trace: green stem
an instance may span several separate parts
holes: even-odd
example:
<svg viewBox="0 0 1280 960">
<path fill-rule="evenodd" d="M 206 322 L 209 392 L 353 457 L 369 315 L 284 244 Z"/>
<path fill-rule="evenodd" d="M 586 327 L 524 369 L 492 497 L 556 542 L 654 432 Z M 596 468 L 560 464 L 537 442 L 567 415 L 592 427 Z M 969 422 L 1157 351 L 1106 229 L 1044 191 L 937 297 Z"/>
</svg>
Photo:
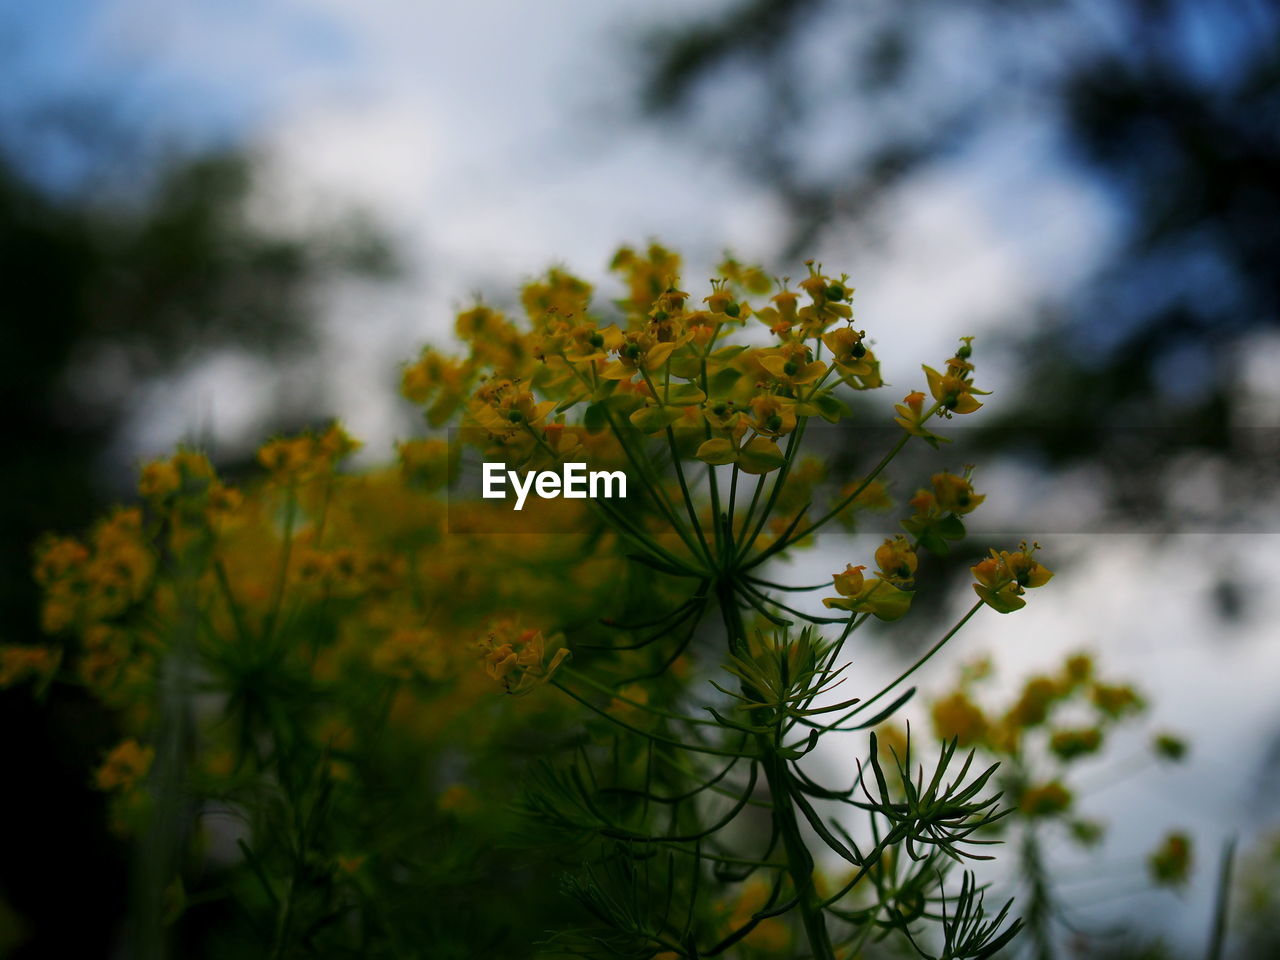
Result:
<svg viewBox="0 0 1280 960">
<path fill-rule="evenodd" d="M 834 950 L 825 922 L 820 898 L 817 893 L 813 878 L 814 862 L 800 831 L 790 792 L 790 781 L 785 762 L 775 751 L 774 747 L 762 736 L 763 765 L 774 806 L 773 810 L 774 822 L 782 837 L 787 861 L 787 869 L 791 878 L 797 900 L 797 905 L 814 960 L 835 960 Z"/>
<path fill-rule="evenodd" d="M 853 716 L 864 711 L 901 683 L 922 666 L 959 632 L 984 604 L 980 599 L 965 614 L 947 633 L 900 675 L 873 696 L 859 705 L 849 716 Z"/>
<path fill-rule="evenodd" d="M 783 840 L 788 872 L 795 890 L 797 905 L 814 960 L 835 960 L 834 950 L 826 926 L 813 878 L 814 862 L 800 831 L 790 789 L 790 781 L 785 762 L 777 752 L 779 730 L 771 734 L 762 734 L 757 738 L 771 801 L 774 826 Z M 717 583 L 717 595 L 725 625 L 730 653 L 743 656 L 748 649 L 741 611 L 737 603 L 732 580 L 723 579 Z M 759 696 L 757 692 L 744 688 L 744 694 Z"/>
<path fill-rule="evenodd" d="M 1052 937 L 1051 923 L 1052 915 L 1052 900 L 1038 837 L 1034 828 L 1027 829 L 1022 848 L 1023 869 L 1030 883 L 1028 903 L 1025 920 L 1033 941 L 1035 960 L 1054 960 L 1055 954 Z"/>
<path fill-rule="evenodd" d="M 905 433 L 902 436 L 871 472 L 866 475 L 856 489 L 820 518 L 788 536 L 774 543 L 755 557 L 744 569 L 752 569 L 787 547 L 819 529 L 854 502 L 897 455 L 911 438 L 911 434 Z"/>
<path fill-rule="evenodd" d="M 771 489 L 770 495 L 753 531 L 748 538 L 744 535 L 743 542 L 737 556 L 737 565 L 746 558 L 762 531 L 774 507 L 788 475 L 807 424 L 807 418 L 801 418 L 795 431 L 790 435 L 784 455 L 785 462 L 780 469 Z M 769 550 L 762 552 L 761 558 L 770 555 L 778 545 L 774 544 Z M 756 561 L 742 568 L 749 569 L 760 561 L 759 557 Z"/>
</svg>

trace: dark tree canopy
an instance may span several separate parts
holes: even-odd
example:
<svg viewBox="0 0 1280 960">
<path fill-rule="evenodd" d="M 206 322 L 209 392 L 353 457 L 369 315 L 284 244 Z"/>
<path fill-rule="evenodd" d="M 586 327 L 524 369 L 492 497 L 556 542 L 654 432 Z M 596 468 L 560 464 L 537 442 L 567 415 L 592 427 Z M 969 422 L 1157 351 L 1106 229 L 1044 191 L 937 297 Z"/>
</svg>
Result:
<svg viewBox="0 0 1280 960">
<path fill-rule="evenodd" d="M 724 151 L 783 200 L 792 224 L 779 256 L 810 250 L 828 230 L 874 232 L 885 201 L 920 172 L 1007 125 L 1030 122 L 1053 125 L 1069 163 L 1096 181 L 1120 213 L 1121 234 L 1115 255 L 1083 281 L 1064 304 L 1048 304 L 1007 338 L 1022 374 L 1018 400 L 1003 404 L 1001 447 L 1058 461 L 1086 458 L 1109 469 L 1120 504 L 1158 516 L 1164 508 L 1149 495 L 1152 470 L 1180 451 L 1197 448 L 1258 467 L 1274 458 L 1273 430 L 1240 431 L 1242 358 L 1259 338 L 1273 337 L 1280 317 L 1280 276 L 1272 266 L 1280 252 L 1280 7 L 1267 0 L 1101 0 L 976 0 L 966 4 L 913 0 L 845 4 L 826 0 L 742 0 L 711 19 L 666 29 L 649 37 L 643 103 L 656 119 L 707 131 L 705 149 Z M 1115 426 L 1154 428 L 1152 435 L 1115 434 Z M 1248 470 L 1241 486 L 1258 488 L 1259 474 Z"/>
<path fill-rule="evenodd" d="M 254 171 L 249 158 L 233 153 L 189 157 L 162 165 L 154 180 L 129 184 L 128 199 L 105 202 L 97 184 L 55 193 L 31 176 L 32 156 L 0 148 L 0 269 L 7 284 L 0 328 L 0 398 L 11 415 L 0 473 L 0 619 L 5 644 L 36 639 L 38 599 L 31 573 L 32 546 L 45 531 L 76 532 L 102 511 L 108 491 L 99 474 L 103 453 L 118 436 L 132 395 L 152 378 L 189 368 L 215 351 L 229 349 L 276 358 L 295 355 L 309 343 L 316 281 L 335 269 L 386 274 L 392 266 L 387 247 L 368 230 L 354 228 L 333 240 L 277 235 L 252 224 L 245 213 Z M 113 722 L 88 699 L 60 686 L 45 709 L 19 689 L 0 694 L 0 727 L 12 732 L 13 770 L 23 771 L 22 789 L 2 791 L 0 815 L 11 826 L 0 864 L 0 895 L 23 917 L 15 956 L 100 956 L 109 953 L 129 885 L 122 847 L 105 834 L 102 798 L 84 778 L 113 738 Z M 76 922 L 67 923 L 67 904 L 75 904 Z M 53 835 L 61 853 L 49 855 Z"/>
</svg>

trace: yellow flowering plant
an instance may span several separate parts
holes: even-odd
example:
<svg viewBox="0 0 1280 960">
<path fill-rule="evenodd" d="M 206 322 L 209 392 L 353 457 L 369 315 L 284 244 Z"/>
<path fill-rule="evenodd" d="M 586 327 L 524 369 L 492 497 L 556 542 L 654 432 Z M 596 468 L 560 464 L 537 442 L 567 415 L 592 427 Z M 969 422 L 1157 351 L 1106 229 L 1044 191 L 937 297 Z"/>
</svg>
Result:
<svg viewBox="0 0 1280 960">
<path fill-rule="evenodd" d="M 1098 675 L 1093 656 L 1085 652 L 1068 655 L 1054 673 L 1032 675 L 1004 708 L 993 705 L 982 689 L 994 672 L 989 659 L 964 665 L 955 687 L 933 699 L 929 708 L 935 736 L 973 750 L 999 765 L 998 779 L 1017 812 L 995 829 L 1014 845 L 1013 884 L 1019 889 L 1030 955 L 1042 960 L 1056 956 L 1060 931 L 1070 930 L 1083 949 L 1091 939 L 1085 922 L 1073 913 L 1071 900 L 1062 893 L 1047 851 L 1061 838 L 1081 848 L 1096 848 L 1104 838 L 1105 824 L 1080 812 L 1077 766 L 1089 758 L 1098 758 L 1117 729 L 1132 724 L 1147 707 L 1142 696 L 1130 685 L 1108 682 Z M 1181 831 L 1168 832 L 1146 861 L 1150 882 L 1160 886 L 1179 886 L 1187 881 L 1191 864 L 1191 840 Z M 994 552 L 974 569 L 984 569 L 975 588 L 982 595 L 990 593 L 997 609 L 1020 597 L 991 594 L 996 568 L 1005 568 L 1015 584 L 1020 576 L 1028 586 L 1043 576 L 1034 563 Z M 1177 762 L 1186 756 L 1187 743 L 1173 733 L 1161 732 L 1151 736 L 1147 760 Z M 1132 775 L 1143 764 L 1129 760 L 1125 773 Z M 1123 774 L 1108 778 L 1113 785 Z"/>
<path fill-rule="evenodd" d="M 399 444 L 399 467 L 355 474 L 341 465 L 358 444 L 337 423 L 263 445 L 260 477 L 233 488 L 191 449 L 143 467 L 140 506 L 113 513 L 84 540 L 52 538 L 37 551 L 45 626 L 65 651 L 31 659 L 5 653 L 6 676 L 79 683 L 119 711 L 126 739 L 104 759 L 95 781 L 113 794 L 117 828 L 139 837 L 138 955 L 161 955 L 174 917 L 223 901 L 237 904 L 241 935 L 271 955 L 520 956 L 530 952 L 530 929 L 551 930 L 540 950 L 553 956 L 847 958 L 885 939 L 926 957 L 988 957 L 1021 929 L 1008 902 L 992 913 L 964 861 L 983 855 L 979 830 L 1003 818 L 991 765 L 979 770 L 973 730 L 956 730 L 929 761 L 877 746 L 851 769 L 852 787 L 821 784 L 808 759 L 822 739 L 882 725 L 914 695 L 907 681 L 985 607 L 1008 614 L 1051 577 L 1032 547 L 997 552 L 973 565 L 975 600 L 964 616 L 886 687 L 861 690 L 841 655 L 869 621 L 894 622 L 910 614 L 923 554 L 948 554 L 965 534 L 964 517 L 982 503 L 971 473 L 937 470 L 908 502 L 899 533 L 822 585 L 791 585 L 769 576 L 779 561 L 835 522 L 855 530 L 866 510 L 888 506 L 887 468 L 914 438 L 938 448 L 940 422 L 980 409 L 970 337 L 894 409 L 900 434 L 861 477 L 835 477 L 803 451 L 822 422 L 857 440 L 864 394 L 884 387 L 872 340 L 853 324 L 853 285 L 811 263 L 796 286 L 729 259 L 704 298 L 681 289 L 678 255 L 655 244 L 613 258 L 626 295 L 598 309 L 590 285 L 557 268 L 524 288 L 520 323 L 481 303 L 459 314 L 460 357 L 428 348 L 402 370 L 402 391 L 438 432 Z M 630 496 L 548 500 L 527 511 L 445 490 L 477 454 L 519 473 L 585 463 L 625 475 Z M 569 900 L 534 879 L 559 874 Z M 821 609 L 790 595 L 822 592 Z"/>
</svg>

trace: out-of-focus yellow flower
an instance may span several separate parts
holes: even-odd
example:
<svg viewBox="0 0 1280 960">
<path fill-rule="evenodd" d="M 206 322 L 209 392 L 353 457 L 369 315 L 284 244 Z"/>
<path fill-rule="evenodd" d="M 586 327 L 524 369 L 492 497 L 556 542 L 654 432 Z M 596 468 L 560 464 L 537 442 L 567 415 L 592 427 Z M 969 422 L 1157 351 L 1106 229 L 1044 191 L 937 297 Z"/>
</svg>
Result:
<svg viewBox="0 0 1280 960">
<path fill-rule="evenodd" d="M 955 738 L 959 747 L 968 747 L 983 740 L 988 728 L 986 717 L 982 710 L 962 691 L 958 691 L 934 703 L 931 712 L 935 732 L 940 739 L 947 740 Z"/>
<path fill-rule="evenodd" d="M 1152 853 L 1148 860 L 1149 873 L 1156 884 L 1167 886 L 1177 886 L 1185 884 L 1189 878 L 1192 862 L 1191 839 L 1183 832 L 1176 831 L 1168 834 L 1157 849 Z"/>
<path fill-rule="evenodd" d="M 418 439 L 397 444 L 397 451 L 404 476 L 427 490 L 441 489 L 449 481 L 450 469 L 450 454 L 448 442 L 437 439 Z"/>
<path fill-rule="evenodd" d="M 131 645 L 127 634 L 121 629 L 103 624 L 95 624 L 87 629 L 83 636 L 84 650 L 79 659 L 78 672 L 88 687 L 103 695 L 115 687 L 129 658 Z"/>
<path fill-rule="evenodd" d="M 1102 744 L 1102 731 L 1094 726 L 1090 728 L 1057 730 L 1053 733 L 1049 742 L 1049 748 L 1060 759 L 1068 761 L 1097 752 Z"/>
<path fill-rule="evenodd" d="M 96 772 L 95 781 L 98 788 L 105 791 L 127 791 L 138 785 L 148 772 L 154 759 L 154 748 L 141 746 L 137 740 L 131 738 L 123 741 L 110 752 Z"/>
<path fill-rule="evenodd" d="M 725 925 L 727 930 L 732 930 L 743 926 L 749 922 L 754 914 L 764 908 L 769 898 L 769 885 L 762 880 L 753 878 L 744 884 L 736 900 L 728 911 L 729 915 Z M 771 956 L 787 949 L 791 943 L 791 935 L 788 925 L 780 918 L 774 917 L 760 921 L 742 941 L 756 950 Z"/>
<path fill-rule="evenodd" d="M 72 537 L 46 539 L 36 550 L 35 578 L 40 585 L 47 587 L 58 581 L 82 572 L 90 556 L 89 551 L 85 545 Z"/>
<path fill-rule="evenodd" d="M 549 317 L 566 318 L 580 316 L 587 310 L 592 294 L 592 288 L 590 284 L 560 268 L 551 268 L 545 277 L 525 285 L 521 294 L 522 305 L 535 326 Z"/>
<path fill-rule="evenodd" d="M 1112 719 L 1118 718 L 1128 713 L 1135 713 L 1141 711 L 1145 705 L 1141 698 L 1133 688 L 1127 685 L 1110 685 L 1098 683 L 1093 686 L 1090 691 L 1091 700 L 1100 712 Z"/>
<path fill-rule="evenodd" d="M 1153 738 L 1152 747 L 1156 755 L 1162 759 L 1178 762 L 1184 759 L 1188 751 L 1187 742 L 1183 739 L 1170 733 L 1160 733 Z"/>
<path fill-rule="evenodd" d="M 1027 681 L 1018 700 L 1010 710 L 1006 721 L 1015 728 L 1026 728 L 1040 725 L 1047 719 L 1050 707 L 1058 700 L 1063 691 L 1050 677 L 1036 676 Z"/>
<path fill-rule="evenodd" d="M 1063 670 L 1063 677 L 1064 685 L 1073 688 L 1090 680 L 1094 672 L 1093 658 L 1089 655 L 1084 653 L 1078 653 L 1068 657 L 1064 663 Z"/>
<path fill-rule="evenodd" d="M 523 694 L 550 679 L 570 652 L 563 646 L 554 653 L 550 662 L 544 664 L 546 641 L 541 631 L 529 629 L 518 632 L 508 625 L 501 625 L 493 630 L 481 641 L 480 646 L 486 671 L 490 677 L 499 682 L 508 693 Z"/>
<path fill-rule="evenodd" d="M 681 263 L 679 255 L 653 242 L 642 255 L 630 247 L 623 247 L 615 254 L 610 268 L 622 274 L 628 282 L 630 297 L 622 306 L 630 311 L 642 314 L 648 313 L 659 296 L 670 289 L 679 276 Z"/>
<path fill-rule="evenodd" d="M 406 366 L 402 372 L 401 393 L 413 403 L 427 405 L 426 418 L 432 426 L 440 426 L 457 410 L 466 394 L 474 367 L 469 363 L 445 356 L 430 348 L 425 348 L 417 361 Z"/>
<path fill-rule="evenodd" d="M 968 476 L 959 476 L 946 472 L 933 475 L 931 481 L 936 507 L 943 512 L 961 515 L 971 512 L 984 502 L 985 496 L 976 494 Z"/>
<path fill-rule="evenodd" d="M 61 657 L 61 652 L 53 648 L 37 645 L 0 645 L 0 689 L 10 687 L 27 680 L 32 680 L 39 686 L 46 684 L 57 670 Z"/>
<path fill-rule="evenodd" d="M 258 452 L 258 460 L 270 473 L 274 480 L 292 482 L 308 479 L 314 475 L 330 472 L 339 461 L 359 448 L 359 443 L 336 421 L 319 434 L 307 432 L 291 437 L 276 438 L 263 445 Z"/>
<path fill-rule="evenodd" d="M 1045 784 L 1026 788 L 1019 799 L 1018 808 L 1023 815 L 1034 818 L 1055 816 L 1069 810 L 1073 799 L 1071 792 L 1060 782 L 1056 780 Z"/>
<path fill-rule="evenodd" d="M 177 467 L 171 459 L 162 459 L 148 463 L 141 469 L 138 486 L 138 491 L 141 496 L 150 499 L 163 500 L 177 493 L 181 485 L 181 477 Z"/>
</svg>

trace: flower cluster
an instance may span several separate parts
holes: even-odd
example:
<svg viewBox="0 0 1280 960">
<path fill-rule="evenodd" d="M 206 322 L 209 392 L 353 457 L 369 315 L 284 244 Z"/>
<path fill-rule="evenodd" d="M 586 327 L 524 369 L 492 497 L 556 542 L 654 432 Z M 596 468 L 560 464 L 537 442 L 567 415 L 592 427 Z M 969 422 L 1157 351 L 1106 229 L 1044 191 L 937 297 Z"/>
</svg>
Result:
<svg viewBox="0 0 1280 960">
<path fill-rule="evenodd" d="M 523 288 L 518 319 L 479 301 L 457 315 L 458 356 L 427 348 L 401 370 L 402 394 L 421 409 L 428 434 L 399 442 L 395 468 L 353 472 L 346 463 L 359 444 L 338 424 L 271 439 L 257 451 L 258 474 L 232 488 L 201 452 L 185 449 L 141 467 L 141 506 L 117 510 L 82 539 L 49 538 L 37 552 L 44 625 L 62 646 L 0 648 L 0 683 L 76 681 L 120 714 L 123 740 L 106 753 L 94 777 L 124 830 L 181 823 L 172 836 L 199 838 L 205 817 L 230 808 L 244 822 L 241 860 L 216 870 L 255 928 L 270 931 L 272 954 L 398 952 L 400 943 L 433 942 L 453 929 L 448 897 L 425 905 L 414 891 L 456 889 L 494 931 L 507 929 L 506 907 L 487 895 L 501 875 L 536 916 L 556 915 L 551 884 L 530 884 L 504 861 L 517 812 L 542 820 L 544 869 L 562 872 L 564 843 L 589 851 L 587 866 L 564 883 L 611 932 L 584 936 L 631 956 L 713 956 L 741 945 L 761 957 L 802 951 L 825 960 L 858 950 L 870 931 L 911 939 L 938 913 L 959 957 L 997 953 L 1018 930 L 1003 911 L 989 918 L 970 874 L 948 890 L 943 863 L 972 857 L 970 835 L 1003 816 L 970 759 L 950 765 L 958 747 L 1018 757 L 1027 730 L 1048 729 L 1057 703 L 1088 691 L 1098 723 L 1054 726 L 1045 753 L 1064 765 L 1102 749 L 1103 731 L 1141 703 L 1080 666 L 1029 687 L 1002 718 L 986 713 L 966 687 L 934 706 L 943 744 L 933 776 L 913 777 L 908 744 L 872 754 L 854 794 L 817 784 L 799 764 L 826 732 L 878 725 L 910 698 L 910 690 L 828 696 L 847 681 L 841 648 L 868 618 L 894 622 L 910 611 L 925 554 L 948 554 L 982 501 L 970 470 L 937 473 L 909 499 L 901 533 L 886 537 L 867 562 L 834 574 L 823 617 L 790 606 L 784 592 L 804 589 L 766 579 L 767 564 L 824 530 L 891 505 L 884 470 L 909 442 L 939 442 L 931 424 L 979 409 L 970 337 L 897 406 L 896 443 L 872 470 L 855 479 L 803 451 L 810 422 L 847 423 L 883 383 L 872 337 L 854 319 L 852 282 L 811 262 L 797 283 L 727 258 L 703 295 L 684 289 L 678 255 L 656 244 L 614 257 L 624 295 L 600 307 L 591 285 L 557 267 Z M 475 449 L 520 470 L 577 462 L 623 471 L 637 497 L 565 500 L 554 507 L 554 535 L 532 514 L 443 492 Z M 975 564 L 979 602 L 936 646 L 946 643 L 984 604 L 1007 613 L 1051 576 L 1026 547 Z M 1072 812 L 1072 795 L 1058 777 L 1019 782 L 1009 795 L 1029 820 L 1051 822 Z M 868 814 L 875 845 L 865 848 L 814 802 Z M 486 940 L 440 944 L 440 955 L 518 955 L 524 945 Z M 838 883 L 821 875 L 810 848 L 820 842 L 855 869 Z M 767 809 L 774 825 L 767 849 L 747 849 L 751 807 Z M 200 863 L 195 842 L 173 864 Z M 528 697 L 517 712 L 497 691 Z"/>
</svg>

